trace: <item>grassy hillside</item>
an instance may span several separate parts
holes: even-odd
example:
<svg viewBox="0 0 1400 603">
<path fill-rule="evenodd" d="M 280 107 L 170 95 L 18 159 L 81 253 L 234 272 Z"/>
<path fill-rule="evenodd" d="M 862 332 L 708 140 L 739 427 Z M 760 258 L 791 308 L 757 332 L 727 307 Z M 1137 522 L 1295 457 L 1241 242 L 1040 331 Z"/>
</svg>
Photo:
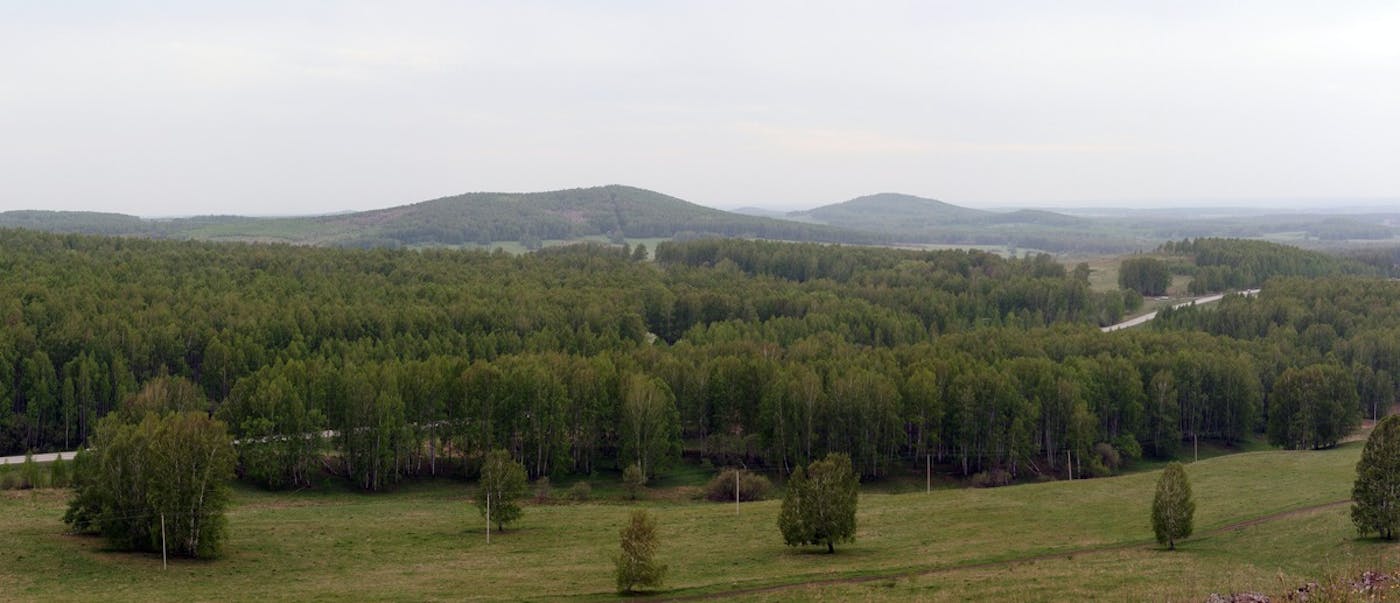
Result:
<svg viewBox="0 0 1400 603">
<path fill-rule="evenodd" d="M 282 242 L 298 244 L 359 246 L 438 246 L 520 244 L 533 248 L 547 240 L 574 240 L 603 236 L 614 240 L 709 235 L 846 243 L 876 243 L 884 240 L 879 236 L 838 227 L 743 215 L 708 208 L 655 192 L 631 187 L 615 185 L 537 193 L 470 193 L 386 209 L 316 217 L 258 218 L 231 216 L 207 216 L 154 221 L 126 215 L 89 212 L 20 211 L 0 213 L 0 226 L 65 232 L 189 239 Z"/>
<path fill-rule="evenodd" d="M 660 523 L 660 557 L 670 565 L 666 595 L 728 594 L 742 598 L 808 600 L 814 597 L 906 600 L 910 598 L 1052 600 L 1083 599 L 1203 599 L 1210 591 L 1273 590 L 1400 552 L 1395 546 L 1355 539 L 1343 505 L 1322 506 L 1348 498 L 1359 444 L 1326 451 L 1246 453 L 1209 459 L 1187 466 L 1197 499 L 1196 536 L 1171 553 L 1156 549 L 1147 519 L 1156 471 L 1105 479 L 1065 481 L 991 489 L 936 490 L 932 493 L 864 494 L 860 502 L 858 540 L 830 556 L 784 546 L 776 528 L 778 501 L 732 505 L 689 501 L 683 489 L 652 490 L 653 500 L 637 503 L 652 509 Z M 518 527 L 485 544 L 468 485 L 445 481 L 408 486 L 395 493 L 371 496 L 330 489 L 278 494 L 238 489 L 229 517 L 231 535 L 224 558 L 205 562 L 177 560 L 163 573 L 159 557 L 107 552 L 98 538 L 63 536 L 61 491 L 0 492 L 0 516 L 6 517 L 7 553 L 0 557 L 0 581 L 7 597 L 36 600 L 202 600 L 228 597 L 289 600 L 390 600 L 606 598 L 613 592 L 611 556 L 617 547 L 617 531 L 633 505 L 612 498 L 591 503 L 530 505 Z M 873 581 L 801 587 L 805 583 L 848 579 Z"/>
</svg>

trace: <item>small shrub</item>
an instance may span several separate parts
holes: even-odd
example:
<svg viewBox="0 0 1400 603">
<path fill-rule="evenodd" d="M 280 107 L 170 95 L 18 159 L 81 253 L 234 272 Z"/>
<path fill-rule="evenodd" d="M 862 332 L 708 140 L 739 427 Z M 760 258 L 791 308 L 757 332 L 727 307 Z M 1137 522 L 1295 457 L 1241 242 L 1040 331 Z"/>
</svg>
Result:
<svg viewBox="0 0 1400 603">
<path fill-rule="evenodd" d="M 68 467 L 68 463 L 59 456 L 50 464 L 49 471 L 49 483 L 51 487 L 58 488 L 68 487 L 70 483 L 70 473 Z"/>
<path fill-rule="evenodd" d="M 1119 453 L 1123 463 L 1127 463 L 1143 458 L 1143 450 L 1135 437 L 1131 435 L 1125 434 L 1118 437 L 1113 440 L 1113 446 Z"/>
<path fill-rule="evenodd" d="M 21 488 L 25 488 L 32 489 L 41 487 L 41 481 L 42 477 L 40 468 L 33 458 L 32 452 L 27 452 L 22 466 L 21 467 L 20 474 L 23 481 Z"/>
<path fill-rule="evenodd" d="M 1076 473 L 1076 479 L 1081 477 L 1094 478 L 1108 477 L 1113 475 L 1113 471 L 1106 465 L 1098 454 L 1092 454 L 1087 456 L 1083 465 L 1078 465 L 1076 468 L 1084 473 Z"/>
<path fill-rule="evenodd" d="M 1011 476 L 1009 472 L 999 468 L 995 468 L 990 470 L 976 473 L 971 477 L 971 484 L 975 487 L 988 488 L 1005 486 L 1011 484 Z"/>
<path fill-rule="evenodd" d="M 1118 450 L 1110 444 L 1106 442 L 1096 443 L 1093 449 L 1101 464 L 1111 472 L 1119 468 L 1122 464 L 1122 458 Z"/>
<path fill-rule="evenodd" d="M 541 504 L 549 502 L 552 498 L 552 488 L 550 480 L 548 476 L 541 476 L 535 483 L 535 490 L 534 501 Z"/>
<path fill-rule="evenodd" d="M 19 489 L 21 480 L 20 476 L 7 468 L 0 471 L 0 490 L 8 490 Z"/>
<path fill-rule="evenodd" d="M 655 587 L 661 585 L 668 567 L 656 561 L 655 556 L 658 543 L 656 522 L 645 509 L 632 511 L 628 524 L 620 530 L 620 554 L 615 558 L 617 591 L 623 594 L 635 592 L 640 587 Z"/>
<path fill-rule="evenodd" d="M 625 469 L 622 477 L 624 488 L 629 498 L 634 500 L 640 497 L 645 487 L 646 481 L 646 477 L 638 464 L 634 463 Z"/>
<path fill-rule="evenodd" d="M 765 477 L 746 470 L 739 470 L 738 475 L 739 501 L 756 501 L 766 499 L 772 487 L 771 481 Z M 735 500 L 735 468 L 726 468 L 714 477 L 705 487 L 704 494 L 706 499 L 719 502 L 731 502 Z"/>
<path fill-rule="evenodd" d="M 576 502 L 584 502 L 590 500 L 592 490 L 590 482 L 586 481 L 579 481 L 572 485 L 569 489 L 567 493 L 568 498 Z"/>
</svg>

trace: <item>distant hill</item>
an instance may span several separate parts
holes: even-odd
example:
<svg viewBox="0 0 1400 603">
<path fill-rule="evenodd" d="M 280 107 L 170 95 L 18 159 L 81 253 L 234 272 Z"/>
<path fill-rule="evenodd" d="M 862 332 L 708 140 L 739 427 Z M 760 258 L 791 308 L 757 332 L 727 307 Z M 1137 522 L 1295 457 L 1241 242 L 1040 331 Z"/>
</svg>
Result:
<svg viewBox="0 0 1400 603">
<path fill-rule="evenodd" d="M 729 210 L 733 213 L 751 216 L 785 219 L 788 217 L 788 212 L 780 210 L 776 210 L 757 207 L 749 207 L 747 206 Z"/>
<path fill-rule="evenodd" d="M 804 211 L 789 213 L 790 217 L 807 219 L 823 223 L 876 231 L 913 230 L 939 227 L 975 221 L 986 218 L 991 212 L 962 207 L 931 199 L 896 193 L 882 193 L 855 198 L 851 200 Z"/>
<path fill-rule="evenodd" d="M 113 213 L 26 210 L 0 213 L 0 226 L 64 233 L 364 247 L 501 246 L 511 249 L 536 248 L 553 241 L 662 239 L 713 236 L 856 244 L 894 244 L 1003 247 L 1008 250 L 1065 253 L 1112 253 L 1154 249 L 1163 242 L 1202 237 L 1227 237 L 1261 239 L 1320 249 L 1341 249 L 1388 244 L 1400 225 L 1400 213 L 1245 213 L 1204 208 L 1066 210 L 1070 213 L 1041 210 L 987 211 L 906 194 L 880 193 L 803 211 L 783 212 L 750 207 L 730 212 L 708 208 L 653 191 L 628 186 L 614 185 L 533 193 L 468 193 L 379 210 L 318 216 L 266 218 L 231 216 L 152 219 Z"/>
<path fill-rule="evenodd" d="M 350 246 L 451 246 L 473 244 L 520 243 L 531 248 L 542 241 L 608 237 L 616 240 L 710 235 L 843 243 L 879 243 L 883 237 L 842 227 L 742 215 L 705 207 L 656 192 L 627 186 L 612 185 L 536 193 L 469 193 L 380 210 L 311 217 L 275 218 L 216 216 L 162 220 L 150 220 L 119 214 L 31 211 L 0 213 L 0 227 L 17 227 L 51 231 L 152 237 L 285 242 L 299 244 Z"/>
<path fill-rule="evenodd" d="M 1023 210 L 999 212 L 968 208 L 932 199 L 897 193 L 881 193 L 809 210 L 788 213 L 788 218 L 850 229 L 881 233 L 898 242 L 927 244 L 1004 246 L 1051 251 L 1122 251 L 1153 245 L 1113 229 L 1100 227 L 1094 220 L 1042 210 Z"/>
<path fill-rule="evenodd" d="M 0 226 L 61 233 L 79 233 L 88 234 L 121 235 L 146 234 L 156 232 L 157 226 L 155 222 L 133 216 L 115 213 L 33 210 L 18 210 L 14 211 L 0 212 Z"/>
</svg>

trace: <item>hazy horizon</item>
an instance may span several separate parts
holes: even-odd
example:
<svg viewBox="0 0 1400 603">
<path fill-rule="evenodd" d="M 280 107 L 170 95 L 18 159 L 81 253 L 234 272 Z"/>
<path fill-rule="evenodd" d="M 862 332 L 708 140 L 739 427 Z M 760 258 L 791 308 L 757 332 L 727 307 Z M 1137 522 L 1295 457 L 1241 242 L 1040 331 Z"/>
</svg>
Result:
<svg viewBox="0 0 1400 603">
<path fill-rule="evenodd" d="M 851 198 L 786 207 L 767 206 L 759 204 L 712 205 L 690 199 L 682 200 L 725 211 L 750 210 L 793 212 L 814 209 L 870 195 L 889 193 L 910 195 L 976 209 L 995 211 L 1012 211 L 1024 209 L 1036 209 L 1074 213 L 1091 213 L 1095 211 L 1180 211 L 1196 209 L 1207 211 L 1247 211 L 1251 213 L 1307 213 L 1330 214 L 1367 213 L 1400 213 L 1400 198 L 1300 199 L 1205 199 L 1183 200 L 1153 199 L 1125 200 L 1065 200 L 1023 204 L 967 203 L 896 191 L 881 191 Z M 106 213 L 117 213 L 155 220 L 218 216 L 233 216 L 259 218 L 285 218 L 326 216 L 384 209 L 428 201 L 445 197 L 440 196 L 408 202 L 393 202 L 371 207 L 313 212 L 268 212 L 254 213 L 222 211 L 160 214 L 110 210 L 100 210 Z M 497 194 L 523 194 L 550 191 L 469 191 L 446 196 L 476 193 Z M 26 207 L 0 209 L 0 211 L 42 210 L 47 208 Z M 99 211 L 78 209 L 62 209 L 59 211 Z M 594 188 L 583 186 L 568 189 Z"/>
<path fill-rule="evenodd" d="M 614 182 L 642 187 L 716 208 L 808 209 L 886 190 L 977 208 L 1054 207 L 1255 206 L 1293 208 L 1297 202 L 1386 204 L 1400 197 L 1400 6 L 1383 2 L 1182 2 L 1164 6 L 1101 2 L 914 3 L 510 2 L 400 4 L 256 1 L 220 7 L 138 2 L 26 3 L 0 9 L 0 129 L 1 208 L 120 212 L 135 215 L 310 215 L 383 208 L 472 191 L 544 191 Z"/>
</svg>

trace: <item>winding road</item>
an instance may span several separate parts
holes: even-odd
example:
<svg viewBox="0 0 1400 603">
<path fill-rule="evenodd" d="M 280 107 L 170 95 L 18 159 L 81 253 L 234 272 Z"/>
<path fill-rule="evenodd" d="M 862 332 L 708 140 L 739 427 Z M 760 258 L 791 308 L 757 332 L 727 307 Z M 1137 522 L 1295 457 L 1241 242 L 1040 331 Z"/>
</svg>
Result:
<svg viewBox="0 0 1400 603">
<path fill-rule="evenodd" d="M 1233 293 L 1220 293 L 1196 298 L 1170 306 L 1175 309 L 1191 306 L 1216 302 L 1221 300 L 1227 295 L 1238 294 L 1248 296 L 1255 296 L 1260 290 L 1258 289 L 1251 289 Z M 1101 328 L 1101 332 L 1110 332 L 1138 326 L 1153 320 L 1159 312 L 1154 311 L 1149 313 L 1129 319 L 1119 323 Z"/>
</svg>

